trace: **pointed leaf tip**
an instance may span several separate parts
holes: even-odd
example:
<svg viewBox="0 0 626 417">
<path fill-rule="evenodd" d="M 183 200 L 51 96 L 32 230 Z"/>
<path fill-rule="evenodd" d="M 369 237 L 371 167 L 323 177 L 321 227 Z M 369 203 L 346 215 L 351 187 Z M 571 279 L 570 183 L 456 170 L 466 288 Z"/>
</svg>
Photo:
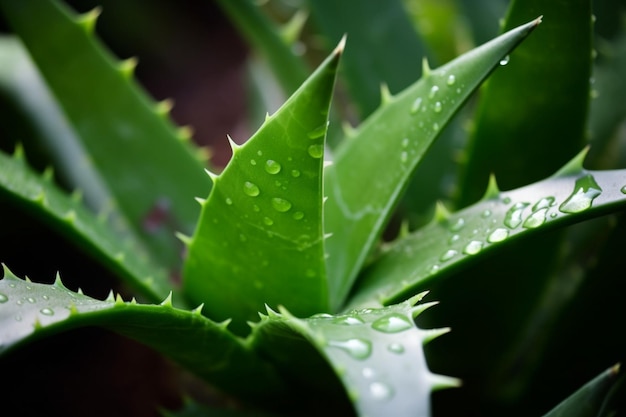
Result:
<svg viewBox="0 0 626 417">
<path fill-rule="evenodd" d="M 496 179 L 495 175 L 491 172 L 489 179 L 488 185 L 486 190 L 482 198 L 482 200 L 487 200 L 491 199 L 496 198 L 499 196 L 500 192 Z"/>
<path fill-rule="evenodd" d="M 160 304 L 161 306 L 168 307 L 172 307 L 172 291 L 170 291 L 168 295 Z"/>
<path fill-rule="evenodd" d="M 138 64 L 138 57 L 130 57 L 130 58 L 120 61 L 118 65 L 118 69 L 124 78 L 131 79 L 135 72 L 135 70 Z"/>
<path fill-rule="evenodd" d="M 422 344 L 426 344 L 437 338 L 450 332 L 451 331 L 451 327 L 443 327 L 445 328 L 434 329 L 424 330 L 424 336 L 422 340 Z"/>
<path fill-rule="evenodd" d="M 426 78 L 430 76 L 432 72 L 432 71 L 429 64 L 428 59 L 427 57 L 423 57 L 422 62 L 422 78 Z"/>
<path fill-rule="evenodd" d="M 393 99 L 393 97 L 391 93 L 387 84 L 387 83 L 382 82 L 380 86 L 381 96 L 381 106 L 383 106 L 390 103 Z"/>
<path fill-rule="evenodd" d="M 98 6 L 85 13 L 78 15 L 75 20 L 77 24 L 78 24 L 84 29 L 87 34 L 93 35 L 97 21 L 102 12 L 102 6 Z"/>
<path fill-rule="evenodd" d="M 415 318 L 421 314 L 423 312 L 431 307 L 435 306 L 436 305 L 440 303 L 437 301 L 433 301 L 435 302 L 431 302 L 415 305 L 411 310 L 411 312 L 413 316 L 413 318 Z"/>
<path fill-rule="evenodd" d="M 580 152 L 552 176 L 555 177 L 563 177 L 567 176 L 576 175 L 584 171 L 583 164 L 591 146 L 587 145 Z"/>
<path fill-rule="evenodd" d="M 462 382 L 460 379 L 452 377 L 436 374 L 431 374 L 429 378 L 431 386 L 431 390 L 434 391 L 451 388 L 457 388 L 462 386 Z"/>
<path fill-rule="evenodd" d="M 414 306 L 422 300 L 430 291 L 427 290 L 417 294 L 411 297 L 408 301 L 411 306 Z"/>
<path fill-rule="evenodd" d="M 333 52 L 334 55 L 338 55 L 342 54 L 345 48 L 347 38 L 347 34 L 348 33 L 344 34 L 336 47 Z"/>
<path fill-rule="evenodd" d="M 232 151 L 232 153 L 233 157 L 236 153 L 241 147 L 241 146 L 234 142 L 230 135 L 227 135 L 227 138 Z"/>
<path fill-rule="evenodd" d="M 442 201 L 438 200 L 435 207 L 435 211 L 433 219 L 433 222 L 437 223 L 441 223 L 445 221 L 450 217 L 450 213 Z"/>
</svg>

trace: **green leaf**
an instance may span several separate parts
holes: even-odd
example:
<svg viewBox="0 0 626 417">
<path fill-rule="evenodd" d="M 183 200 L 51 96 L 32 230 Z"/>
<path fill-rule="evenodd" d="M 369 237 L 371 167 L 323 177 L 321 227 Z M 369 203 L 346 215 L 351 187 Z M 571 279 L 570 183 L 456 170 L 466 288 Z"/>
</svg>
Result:
<svg viewBox="0 0 626 417">
<path fill-rule="evenodd" d="M 312 0 L 307 2 L 311 12 L 311 18 L 327 40 L 327 45 L 332 46 L 345 34 L 348 38 L 349 46 L 343 59 L 342 69 L 345 75 L 345 81 L 360 115 L 364 118 L 373 112 L 380 104 L 380 84 L 387 84 L 391 91 L 399 91 L 409 85 L 421 75 L 421 60 L 425 53 L 425 47 L 417 35 L 406 13 L 400 0 L 373 1 L 367 2 L 358 1 Z"/>
<path fill-rule="evenodd" d="M 173 236 L 175 230 L 190 232 L 200 211 L 192 198 L 205 194 L 212 184 L 202 172 L 202 165 L 182 140 L 189 137 L 176 129 L 167 116 L 169 103 L 155 104 L 132 82 L 135 60 L 117 61 L 94 40 L 93 31 L 98 14 L 97 10 L 82 16 L 73 15 L 55 2 L 35 0 L 20 1 L 2 0 L 0 8 L 7 20 L 20 36 L 79 137 L 100 175 L 115 198 L 120 209 L 157 257 L 167 267 L 174 268 L 180 263 L 179 244 Z M 144 228 L 144 221 L 150 220 L 155 211 L 164 212 L 166 223 Z"/>
<path fill-rule="evenodd" d="M 206 314 L 217 319 L 233 318 L 237 330 L 245 331 L 245 320 L 252 320 L 266 303 L 273 306 L 283 303 L 299 315 L 308 315 L 328 309 L 328 294 L 324 261 L 324 238 L 322 223 L 322 178 L 324 139 L 328 123 L 328 112 L 334 85 L 336 70 L 343 47 L 342 42 L 334 52 L 287 102 L 265 122 L 246 144 L 240 147 L 231 142 L 233 149 L 233 157 L 221 175 L 214 177 L 214 186 L 207 200 L 202 202 L 202 214 L 196 231 L 189 243 L 189 250 L 184 269 L 184 290 L 193 301 L 207 301 Z"/>
<path fill-rule="evenodd" d="M 65 194 L 50 179 L 42 178 L 28 167 L 19 149 L 13 159 L 0 152 L 0 195 L 5 196 L 19 204 L 53 227 L 84 251 L 93 256 L 141 294 L 152 301 L 160 300 L 169 293 L 168 277 L 163 269 L 155 266 L 149 261 L 144 248 L 138 247 L 131 242 L 123 240 L 115 232 L 105 217 L 99 219 L 82 205 L 80 201 Z"/>
<path fill-rule="evenodd" d="M 604 402 L 611 389 L 615 384 L 620 373 L 620 366 L 616 365 L 602 373 L 582 387 L 552 410 L 543 416 L 546 417 L 594 417 L 602 415 L 601 412 Z"/>
<path fill-rule="evenodd" d="M 508 30 L 539 14 L 543 15 L 544 24 L 531 38 L 511 54 L 507 64 L 487 81 L 474 122 L 474 130 L 466 151 L 465 162 L 459 183 L 457 205 L 463 207 L 479 199 L 491 173 L 495 173 L 503 188 L 508 189 L 521 186 L 546 177 L 563 164 L 585 144 L 586 117 L 589 103 L 589 81 L 591 73 L 591 11 L 590 0 L 572 0 L 556 2 L 547 2 L 540 0 L 514 0 L 510 6 L 504 29 Z"/>
<path fill-rule="evenodd" d="M 272 311 L 259 324 L 255 325 L 253 336 L 265 344 L 257 346 L 295 379 L 304 379 L 310 383 L 311 374 L 305 373 L 282 353 L 293 346 L 294 332 L 308 340 L 330 365 L 341 381 L 359 416 L 381 416 L 385 415 L 404 416 L 429 415 L 431 390 L 459 385 L 455 379 L 432 374 L 426 366 L 422 345 L 450 329 L 426 330 L 419 329 L 414 323 L 413 318 L 435 303 L 416 304 L 426 294 L 421 294 L 408 301 L 384 308 L 359 310 L 336 316 L 321 314 L 305 319 L 296 318 L 283 308 L 280 315 Z M 320 387 L 325 391 L 335 390 L 334 386 Z M 280 344 L 287 346 L 281 350 Z"/>
<path fill-rule="evenodd" d="M 442 128 L 474 90 L 498 65 L 499 61 L 505 56 L 537 26 L 539 19 L 507 33 L 434 71 L 430 71 L 419 81 L 397 96 L 384 98 L 383 105 L 362 124 L 350 139 L 336 151 L 334 164 L 325 170 L 325 192 L 329 198 L 325 207 L 325 231 L 333 235 L 327 242 L 327 251 L 330 255 L 327 261 L 331 287 L 331 304 L 335 309 L 342 304 L 356 275 L 375 244 L 417 165 Z"/>
<path fill-rule="evenodd" d="M 236 337 L 226 329 L 227 323 L 216 323 L 202 316 L 199 308 L 192 311 L 181 310 L 173 307 L 170 296 L 159 305 L 139 305 L 135 301 L 123 302 L 119 295 L 115 300 L 112 294 L 106 301 L 100 301 L 66 289 L 58 278 L 53 285 L 40 284 L 22 280 L 16 277 L 5 267 L 4 277 L 0 282 L 0 354 L 4 355 L 24 344 L 56 333 L 78 327 L 97 326 L 111 330 L 143 343 L 171 358 L 221 389 L 250 401 L 277 401 L 284 388 L 273 368 L 258 358 L 242 340 Z"/>
<path fill-rule="evenodd" d="M 483 200 L 454 214 L 449 214 L 440 210 L 430 224 L 394 244 L 365 271 L 350 303 L 353 307 L 370 304 L 375 305 L 391 303 L 426 286 L 431 280 L 464 267 L 473 260 L 481 259 L 483 254 L 516 241 L 520 238 L 611 212 L 616 212 L 626 207 L 626 170 L 602 171 L 588 171 L 582 168 L 582 159 L 586 153 L 582 153 L 556 174 L 545 180 L 515 190 L 500 192 L 493 180 Z"/>
</svg>

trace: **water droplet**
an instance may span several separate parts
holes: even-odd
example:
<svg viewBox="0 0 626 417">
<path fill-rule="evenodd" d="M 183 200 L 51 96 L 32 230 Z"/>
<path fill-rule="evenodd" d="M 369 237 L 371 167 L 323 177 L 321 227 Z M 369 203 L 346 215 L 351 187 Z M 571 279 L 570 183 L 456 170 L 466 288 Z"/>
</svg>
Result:
<svg viewBox="0 0 626 417">
<path fill-rule="evenodd" d="M 44 295 L 41 297 L 45 300 L 49 300 L 49 296 L 45 295 Z"/>
<path fill-rule="evenodd" d="M 330 314 L 326 313 L 319 313 L 312 316 L 310 317 L 312 318 L 319 319 L 321 318 L 326 319 L 333 318 L 334 316 Z"/>
<path fill-rule="evenodd" d="M 241 235 L 240 233 L 239 238 L 241 242 L 246 242 L 247 240 L 247 239 L 246 235 L 242 234 Z"/>
<path fill-rule="evenodd" d="M 329 123 L 325 123 L 310 131 L 307 136 L 311 139 L 316 139 L 323 136 L 326 132 L 327 127 Z"/>
<path fill-rule="evenodd" d="M 497 228 L 488 236 L 487 241 L 490 243 L 495 243 L 503 241 L 507 238 L 509 233 L 507 229 L 501 228 Z"/>
<path fill-rule="evenodd" d="M 456 80 L 456 77 L 452 74 L 448 76 L 447 81 L 447 85 L 451 86 L 455 84 Z"/>
<path fill-rule="evenodd" d="M 258 156 L 262 156 L 263 154 L 262 150 L 258 150 L 257 153 Z"/>
<path fill-rule="evenodd" d="M 47 316 L 50 316 L 54 315 L 54 311 L 52 309 L 48 308 L 44 308 L 40 310 L 40 313 Z"/>
<path fill-rule="evenodd" d="M 0 303 L 6 303 L 9 299 L 7 295 L 0 293 Z"/>
<path fill-rule="evenodd" d="M 438 101 L 434 103 L 433 109 L 436 113 L 440 113 L 442 110 L 442 103 L 439 101 Z"/>
<path fill-rule="evenodd" d="M 449 244 L 452 244 L 460 239 L 460 236 L 457 234 L 455 234 L 450 237 L 448 241 Z"/>
<path fill-rule="evenodd" d="M 260 210 L 259 206 L 255 204 L 254 206 L 253 204 L 253 211 L 258 212 L 260 212 Z"/>
<path fill-rule="evenodd" d="M 552 212 L 550 215 L 551 218 L 553 218 L 557 217 L 557 213 L 556 212 Z"/>
<path fill-rule="evenodd" d="M 422 100 L 423 101 L 421 97 L 417 97 L 412 104 L 410 111 L 411 114 L 416 114 L 419 110 L 422 104 Z"/>
<path fill-rule="evenodd" d="M 323 155 L 323 145 L 319 144 L 315 145 L 312 145 L 308 147 L 308 152 L 311 157 L 318 159 L 322 157 Z"/>
<path fill-rule="evenodd" d="M 407 317 L 397 313 L 393 313 L 375 320 L 372 324 L 372 328 L 381 332 L 388 333 L 395 333 L 403 331 L 412 328 L 412 323 Z"/>
<path fill-rule="evenodd" d="M 548 208 L 542 208 L 542 209 L 535 211 L 524 221 L 523 226 L 525 228 L 530 228 L 528 229 L 536 228 L 542 225 L 545 221 Z"/>
<path fill-rule="evenodd" d="M 228 198 L 227 199 L 226 197 L 225 202 L 228 205 L 232 205 L 233 203 L 232 199 Z"/>
<path fill-rule="evenodd" d="M 268 217 L 264 217 L 263 221 L 265 225 L 270 226 L 274 224 L 273 220 Z"/>
<path fill-rule="evenodd" d="M 516 203 L 509 209 L 505 215 L 504 224 L 509 228 L 513 229 L 519 226 L 522 222 L 522 215 L 523 211 L 530 203 Z"/>
<path fill-rule="evenodd" d="M 429 98 L 432 99 L 434 98 L 439 90 L 439 87 L 435 85 L 431 87 L 429 94 Z"/>
<path fill-rule="evenodd" d="M 438 123 L 434 122 L 436 123 L 433 123 L 433 129 L 434 131 L 438 131 L 440 127 Z"/>
<path fill-rule="evenodd" d="M 31 297 L 29 297 L 28 296 L 27 301 L 32 304 L 36 303 L 36 302 L 35 298 Z"/>
<path fill-rule="evenodd" d="M 244 184 L 243 189 L 245 194 L 249 196 L 254 197 L 258 196 L 260 194 L 260 190 L 258 186 L 255 184 L 251 182 L 246 181 Z"/>
<path fill-rule="evenodd" d="M 432 268 L 429 269 L 429 273 L 433 274 L 437 272 L 440 268 L 440 266 L 436 264 L 430 267 Z"/>
<path fill-rule="evenodd" d="M 22 321 L 22 316 L 18 314 L 18 315 L 15 316 L 15 320 L 19 322 L 20 321 Z"/>
<path fill-rule="evenodd" d="M 500 60 L 499 64 L 502 66 L 504 66 L 508 64 L 510 60 L 510 59 L 509 55 L 507 55 L 501 60 Z"/>
<path fill-rule="evenodd" d="M 329 345 L 343 350 L 347 353 L 353 358 L 361 360 L 365 359 L 369 357 L 372 349 L 371 342 L 358 338 L 354 338 L 343 341 L 329 341 Z"/>
<path fill-rule="evenodd" d="M 24 301 L 23 300 L 19 300 L 15 303 L 20 306 L 24 304 Z"/>
<path fill-rule="evenodd" d="M 511 198 L 509 197 L 504 197 L 502 200 L 503 203 L 505 204 L 509 204 L 511 202 Z"/>
<path fill-rule="evenodd" d="M 376 374 L 376 372 L 371 368 L 365 367 L 367 368 L 363 368 L 362 373 L 362 375 L 366 378 L 373 378 Z"/>
<path fill-rule="evenodd" d="M 483 218 L 487 218 L 491 216 L 492 214 L 491 210 L 487 209 L 486 209 L 481 213 L 481 217 Z"/>
<path fill-rule="evenodd" d="M 374 399 L 382 401 L 389 400 L 393 396 L 393 392 L 391 388 L 387 385 L 383 383 L 379 382 L 374 382 L 370 384 L 369 389 L 370 393 Z"/>
<path fill-rule="evenodd" d="M 292 206 L 292 204 L 287 200 L 280 198 L 275 197 L 277 198 L 272 198 L 271 202 L 274 209 L 280 212 L 286 212 L 290 210 Z"/>
<path fill-rule="evenodd" d="M 444 262 L 449 260 L 451 259 L 459 253 L 455 250 L 449 249 L 451 250 L 447 250 L 440 258 L 440 261 Z"/>
<path fill-rule="evenodd" d="M 277 162 L 273 160 L 267 160 L 265 166 L 265 171 L 270 174 L 274 175 L 279 173 L 280 172 L 282 167 L 281 167 L 280 163 Z"/>
<path fill-rule="evenodd" d="M 296 178 L 300 176 L 301 174 L 299 170 L 295 170 L 295 169 L 291 171 L 291 173 L 292 177 Z"/>
<path fill-rule="evenodd" d="M 542 198 L 535 203 L 532 208 L 532 211 L 536 211 L 541 209 L 548 208 L 554 205 L 555 198 L 553 197 L 544 197 L 546 198 Z"/>
<path fill-rule="evenodd" d="M 450 226 L 450 231 L 453 232 L 457 232 L 461 230 L 465 225 L 465 221 L 463 218 L 459 218 L 455 223 Z"/>
<path fill-rule="evenodd" d="M 402 152 L 400 156 L 401 162 L 403 162 L 403 163 L 407 161 L 408 157 L 408 156 L 407 152 Z"/>
<path fill-rule="evenodd" d="M 252 159 L 251 158 L 250 163 L 251 165 L 255 166 L 257 164 L 256 160 Z"/>
<path fill-rule="evenodd" d="M 566 213 L 579 213 L 591 207 L 593 200 L 601 194 L 602 190 L 591 175 L 587 175 L 576 180 L 574 191 L 563 204 L 559 207 L 559 211 Z"/>
<path fill-rule="evenodd" d="M 353 316 L 343 316 L 334 320 L 333 323 L 343 325 L 355 325 L 364 324 L 363 320 L 357 317 Z"/>
<path fill-rule="evenodd" d="M 404 148 L 408 147 L 408 146 L 410 142 L 411 141 L 407 138 L 404 138 L 402 141 L 401 146 Z"/>
<path fill-rule="evenodd" d="M 296 211 L 298 212 L 294 212 L 292 216 L 294 220 L 300 220 L 304 217 L 304 213 L 300 211 Z"/>
<path fill-rule="evenodd" d="M 398 343 L 393 343 L 388 346 L 388 350 L 393 353 L 399 354 L 404 353 L 404 347 L 402 344 Z"/>
<path fill-rule="evenodd" d="M 465 254 L 472 255 L 478 254 L 482 249 L 483 247 L 483 243 L 479 241 L 473 240 L 468 243 L 465 247 L 463 251 Z"/>
<path fill-rule="evenodd" d="M 624 186 L 619 190 L 624 194 L 626 194 L 626 186 Z"/>
</svg>

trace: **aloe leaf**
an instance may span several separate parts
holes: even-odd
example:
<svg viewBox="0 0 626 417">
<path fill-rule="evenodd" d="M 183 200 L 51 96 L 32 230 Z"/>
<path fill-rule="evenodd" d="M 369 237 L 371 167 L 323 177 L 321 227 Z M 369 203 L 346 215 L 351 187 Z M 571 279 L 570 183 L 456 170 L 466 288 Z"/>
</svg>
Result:
<svg viewBox="0 0 626 417">
<path fill-rule="evenodd" d="M 432 279 L 462 268 L 479 254 L 486 253 L 516 241 L 520 238 L 611 212 L 622 210 L 626 205 L 626 170 L 598 171 L 589 171 L 582 168 L 583 152 L 562 169 L 550 178 L 515 190 L 500 192 L 493 180 L 486 194 L 480 202 L 453 214 L 440 211 L 429 225 L 398 241 L 366 270 L 351 302 L 350 306 L 388 304 L 426 285 Z"/>
<path fill-rule="evenodd" d="M 594 417 L 601 415 L 602 407 L 611 389 L 615 384 L 620 374 L 620 366 L 616 365 L 596 377 L 590 381 L 548 413 L 543 417 Z"/>
<path fill-rule="evenodd" d="M 425 53 L 426 48 L 417 35 L 400 0 L 389 0 L 381 2 L 340 1 L 328 0 L 313 0 L 307 2 L 311 12 L 311 18 L 331 46 L 335 43 L 346 33 L 350 46 L 346 51 L 342 66 L 346 76 L 345 80 L 353 100 L 363 118 L 373 112 L 380 104 L 380 84 L 387 84 L 391 91 L 398 91 L 410 85 L 421 74 L 421 60 Z"/>
<path fill-rule="evenodd" d="M 199 210 L 192 198 L 205 194 L 212 184 L 202 171 L 202 165 L 182 139 L 188 138 L 184 132 L 179 132 L 167 117 L 168 103 L 156 105 L 132 82 L 135 60 L 117 62 L 94 40 L 93 31 L 98 12 L 80 16 L 74 15 L 55 2 L 34 0 L 16 2 L 3 0 L 0 4 L 0 9 L 21 38 L 80 139 L 98 172 L 115 198 L 120 209 L 157 257 L 166 267 L 175 268 L 180 262 L 180 245 L 173 236 L 175 230 L 192 231 Z M 153 227 L 144 223 L 154 216 L 155 211 L 168 220 Z"/>
<path fill-rule="evenodd" d="M 293 53 L 289 45 L 281 37 L 275 26 L 252 1 L 246 0 L 241 1 L 219 0 L 219 4 L 249 43 L 266 58 L 273 72 L 286 94 L 292 94 L 306 79 L 308 73 L 303 61 Z"/>
<path fill-rule="evenodd" d="M 188 243 L 188 254 L 184 268 L 184 290 L 193 301 L 207 301 L 206 313 L 218 319 L 232 318 L 237 329 L 244 330 L 244 320 L 252 320 L 266 303 L 274 306 L 282 302 L 299 315 L 309 315 L 329 308 L 324 258 L 324 238 L 322 220 L 322 177 L 324 140 L 328 122 L 328 114 L 338 62 L 343 48 L 342 42 L 334 52 L 274 115 L 270 116 L 256 133 L 241 147 L 232 143 L 233 155 L 225 170 L 214 178 L 214 186 L 207 200 L 203 201 L 200 221 L 192 239 Z"/>
<path fill-rule="evenodd" d="M 298 319 L 281 307 L 281 314 L 269 310 L 260 323 L 256 324 L 252 336 L 256 341 L 256 345 L 288 373 L 311 384 L 311 373 L 301 374 L 301 368 L 292 364 L 282 352 L 286 349 L 291 349 L 295 333 L 306 339 L 328 362 L 341 382 L 358 415 L 381 416 L 385 415 L 404 416 L 430 416 L 430 394 L 435 389 L 457 386 L 458 380 L 430 373 L 426 365 L 422 345 L 450 329 L 424 330 L 418 328 L 412 319 L 435 303 L 416 304 L 426 294 L 424 293 L 402 303 L 383 308 L 358 310 L 336 316 L 321 314 L 305 319 Z M 321 389 L 336 394 L 336 387 L 327 385 Z"/>
<path fill-rule="evenodd" d="M 417 165 L 442 128 L 479 84 L 497 67 L 499 62 L 539 24 L 538 19 L 520 27 L 464 55 L 436 70 L 428 71 L 423 78 L 397 96 L 384 98 L 383 105 L 362 124 L 350 139 L 336 151 L 334 163 L 325 170 L 325 192 L 329 198 L 325 206 L 325 231 L 333 235 L 327 242 L 327 252 L 331 255 L 327 261 L 331 287 L 330 292 L 333 298 L 330 304 L 336 307 L 342 304 L 357 273 L 375 244 Z"/>
<path fill-rule="evenodd" d="M 273 368 L 259 359 L 242 340 L 236 337 L 226 328 L 227 323 L 216 323 L 202 316 L 199 308 L 192 311 L 180 310 L 172 306 L 171 295 L 159 305 L 139 305 L 135 301 L 125 302 L 118 296 L 115 300 L 112 294 L 107 300 L 101 301 L 66 289 L 58 278 L 53 285 L 40 284 L 22 280 L 16 277 L 5 267 L 4 276 L 0 283 L 0 354 L 4 355 L 24 344 L 69 329 L 88 326 L 99 326 L 116 332 L 145 344 L 173 359 L 208 381 L 225 391 L 251 401 L 271 401 L 272 397 L 281 393 L 283 387 Z M 246 385 L 240 382 L 246 380 Z"/>
<path fill-rule="evenodd" d="M 459 182 L 457 205 L 463 207 L 479 199 L 491 173 L 495 173 L 503 188 L 509 189 L 536 181 L 549 175 L 565 162 L 585 144 L 586 117 L 589 103 L 589 81 L 591 73 L 591 1 L 574 0 L 559 2 L 547 2 L 539 0 L 516 0 L 511 3 L 503 30 L 508 30 L 539 14 L 544 15 L 544 23 L 538 32 L 510 55 L 510 61 L 486 83 L 474 121 L 473 132 L 464 158 L 465 162 Z"/>
<path fill-rule="evenodd" d="M 50 179 L 42 178 L 28 167 L 19 149 L 12 158 L 0 152 L 0 195 L 4 195 L 29 210 L 35 215 L 51 225 L 86 252 L 92 255 L 149 300 L 158 301 L 169 293 L 169 283 L 165 271 L 150 262 L 144 249 L 122 239 L 114 232 L 106 218 L 99 219 L 79 201 L 60 190 Z"/>
</svg>

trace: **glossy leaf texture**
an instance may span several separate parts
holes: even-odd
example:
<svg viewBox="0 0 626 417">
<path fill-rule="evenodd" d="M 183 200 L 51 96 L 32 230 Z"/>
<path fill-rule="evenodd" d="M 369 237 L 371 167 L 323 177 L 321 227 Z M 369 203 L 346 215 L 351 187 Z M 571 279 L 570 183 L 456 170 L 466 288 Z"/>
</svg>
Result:
<svg viewBox="0 0 626 417">
<path fill-rule="evenodd" d="M 98 14 L 97 10 L 81 16 L 76 15 L 54 1 L 0 1 L 0 9 L 9 23 L 20 36 L 89 155 L 94 166 L 116 200 L 118 206 L 138 233 L 155 254 L 155 258 L 165 266 L 173 269 L 180 265 L 180 245 L 173 236 L 176 230 L 187 232 L 191 231 L 199 213 L 194 197 L 205 194 L 212 184 L 202 171 L 203 166 L 184 141 L 189 139 L 186 131 L 177 129 L 168 119 L 169 101 L 156 105 L 131 80 L 136 60 L 117 61 L 96 42 L 93 33 Z M 145 224 L 156 211 L 163 212 L 166 220 L 155 226 Z"/>
<path fill-rule="evenodd" d="M 0 152 L 0 194 L 52 226 L 87 254 L 92 256 L 107 267 L 140 294 L 153 302 L 162 299 L 168 294 L 170 285 L 166 272 L 161 268 L 151 263 L 145 249 L 134 244 L 134 242 L 122 239 L 114 230 L 106 216 L 98 218 L 82 204 L 80 200 L 66 194 L 55 185 L 51 178 L 42 177 L 30 169 L 19 148 L 12 158 Z"/>
<path fill-rule="evenodd" d="M 343 41 L 333 53 L 275 114 L 269 117 L 256 133 L 241 147 L 232 143 L 233 157 L 220 176 L 214 176 L 214 186 L 207 200 L 202 202 L 202 213 L 195 233 L 188 243 L 188 254 L 184 269 L 184 290 L 194 302 L 208 302 L 205 311 L 209 316 L 219 319 L 233 318 L 235 329 L 245 331 L 245 321 L 253 319 L 266 303 L 272 307 L 282 303 L 299 315 L 308 315 L 328 309 L 328 293 L 324 260 L 324 239 L 322 220 L 322 176 L 325 136 L 328 123 L 328 115 L 338 62 L 343 48 Z"/>
<path fill-rule="evenodd" d="M 385 83 L 391 91 L 401 91 L 421 75 L 421 60 L 426 54 L 426 48 L 414 30 L 400 0 L 389 0 L 382 2 L 361 2 L 357 0 L 340 1 L 328 0 L 313 0 L 308 2 L 311 14 L 311 18 L 331 48 L 342 36 L 347 35 L 348 45 L 343 61 L 342 69 L 349 92 L 361 118 L 368 117 L 380 104 L 380 86 Z M 389 48 L 389 44 L 397 47 Z"/>
<path fill-rule="evenodd" d="M 284 386 L 273 369 L 266 363 L 261 361 L 242 341 L 227 330 L 227 323 L 216 323 L 202 316 L 199 308 L 192 311 L 181 310 L 173 307 L 170 296 L 159 305 L 141 305 L 134 301 L 124 302 L 120 297 L 114 298 L 112 294 L 107 300 L 101 301 L 66 289 L 58 278 L 52 286 L 18 279 L 5 266 L 4 277 L 0 282 L 0 355 L 4 355 L 26 343 L 77 327 L 98 326 L 111 330 L 138 341 L 168 356 L 224 391 L 254 402 L 264 402 L 279 401 L 277 397 L 283 393 Z M 240 383 L 243 378 L 247 384 Z"/>
<path fill-rule="evenodd" d="M 590 381 L 548 413 L 543 417 L 603 417 L 611 415 L 615 412 L 608 409 L 606 400 L 610 397 L 610 392 L 616 385 L 619 378 L 623 380 L 620 370 L 620 366 L 616 365 L 602 373 Z"/>
<path fill-rule="evenodd" d="M 450 329 L 422 330 L 415 325 L 412 319 L 435 303 L 416 304 L 426 294 L 421 294 L 405 302 L 384 308 L 356 310 L 340 315 L 319 314 L 306 319 L 298 319 L 282 308 L 280 314 L 270 310 L 254 328 L 252 336 L 258 343 L 258 348 L 276 362 L 277 366 L 303 384 L 313 384 L 316 372 L 301 374 L 302 368 L 291 361 L 296 360 L 308 362 L 306 358 L 290 359 L 283 353 L 293 347 L 295 333 L 312 344 L 319 354 L 323 356 L 341 382 L 358 415 L 428 416 L 431 390 L 459 385 L 455 379 L 433 374 L 428 370 L 423 353 L 423 344 L 446 332 Z M 336 395 L 337 387 L 328 383 L 324 386 L 320 384 L 319 389 L 331 398 Z"/>
<path fill-rule="evenodd" d="M 457 206 L 462 207 L 479 200 L 491 173 L 495 173 L 502 187 L 508 189 L 521 186 L 546 177 L 563 164 L 585 144 L 586 115 L 589 103 L 589 81 L 591 74 L 591 0 L 573 0 L 554 2 L 535 0 L 515 0 L 510 5 L 503 30 L 508 30 L 538 15 L 543 15 L 543 25 L 532 37 L 503 60 L 504 67 L 495 73 L 486 84 L 473 122 L 472 133 L 464 157 L 464 162 L 458 186 Z"/>
<path fill-rule="evenodd" d="M 396 96 L 383 95 L 383 105 L 369 117 L 337 151 L 332 165 L 325 169 L 325 192 L 328 198 L 325 208 L 325 231 L 333 235 L 327 242 L 327 251 L 330 255 L 327 260 L 332 306 L 337 309 L 344 301 L 356 276 L 375 244 L 417 165 L 442 128 L 477 87 L 499 64 L 500 60 L 516 46 L 540 23 L 536 20 L 511 31 L 435 70 L 427 70 L 425 75 L 416 83 Z"/>
<path fill-rule="evenodd" d="M 350 303 L 353 306 L 388 304 L 425 287 L 434 279 L 464 267 L 475 259 L 480 259 L 482 254 L 512 243 L 523 237 L 623 209 L 626 205 L 626 170 L 600 171 L 589 171 L 582 168 L 583 152 L 556 174 L 545 180 L 511 191 L 499 191 L 493 180 L 484 198 L 479 202 L 452 215 L 441 209 L 429 225 L 396 242 L 365 271 Z"/>
</svg>

